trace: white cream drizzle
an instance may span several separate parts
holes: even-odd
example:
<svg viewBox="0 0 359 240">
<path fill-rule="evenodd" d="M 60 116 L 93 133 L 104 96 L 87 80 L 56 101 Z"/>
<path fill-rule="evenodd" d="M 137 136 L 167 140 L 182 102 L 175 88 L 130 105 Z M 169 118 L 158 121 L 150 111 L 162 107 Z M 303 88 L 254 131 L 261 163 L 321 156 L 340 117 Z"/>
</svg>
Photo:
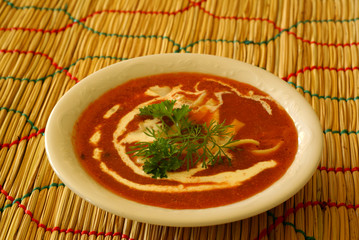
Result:
<svg viewBox="0 0 359 240">
<path fill-rule="evenodd" d="M 101 162 L 100 166 L 103 172 L 105 172 L 115 179 L 117 181 L 132 188 L 143 191 L 160 192 L 170 192 L 174 193 L 183 192 L 202 191 L 226 188 L 235 186 L 239 186 L 242 182 L 251 178 L 255 176 L 264 170 L 276 166 L 276 161 L 272 160 L 261 162 L 256 164 L 251 167 L 244 170 L 238 170 L 230 172 L 225 172 L 214 175 L 208 176 L 196 177 L 190 176 L 186 176 L 187 181 L 185 182 L 183 181 L 184 177 L 177 177 L 179 185 L 171 185 L 151 184 L 140 184 L 129 180 L 124 178 L 115 171 L 108 168 L 107 165 Z M 187 186 L 183 185 L 185 183 L 202 183 L 199 185 L 191 185 Z M 167 179 L 174 180 L 170 177 L 176 173 L 169 174 Z M 190 172 L 182 172 L 186 175 L 190 175 Z M 158 180 L 160 183 L 161 179 Z"/>
<path fill-rule="evenodd" d="M 211 81 L 216 82 L 224 86 L 228 87 L 235 93 L 239 96 L 245 98 L 257 101 L 261 103 L 263 108 L 266 110 L 269 115 L 272 115 L 272 110 L 270 106 L 265 100 L 273 101 L 273 99 L 272 98 L 268 96 L 256 95 L 253 94 L 253 91 L 249 91 L 248 94 L 249 95 L 245 95 L 240 92 L 235 88 L 228 84 L 221 82 L 218 81 L 214 79 L 208 78 L 206 78 L 207 81 Z"/>
<path fill-rule="evenodd" d="M 130 112 L 125 115 L 117 124 L 117 128 L 113 134 L 113 143 L 121 160 L 136 174 L 142 176 L 150 178 L 151 177 L 142 170 L 141 159 L 132 160 L 126 152 L 126 144 L 142 141 L 151 142 L 153 139 L 144 133 L 147 128 L 154 128 L 158 127 L 159 121 L 156 119 L 146 120 L 140 124 L 136 130 L 128 133 L 124 136 L 127 126 L 139 112 L 140 108 L 158 101 L 171 100 L 176 100 L 175 108 L 185 104 L 192 106 L 200 106 L 197 110 L 203 107 L 208 108 L 211 112 L 215 112 L 223 103 L 223 94 L 237 94 L 238 96 L 260 102 L 263 107 L 270 116 L 272 112 L 270 105 L 265 100 L 273 100 L 269 97 L 255 95 L 251 91 L 247 95 L 241 94 L 238 90 L 227 84 L 211 79 L 207 79 L 207 81 L 215 81 L 224 86 L 229 87 L 231 91 L 223 91 L 215 93 L 216 99 L 214 99 L 206 105 L 201 105 L 207 94 L 205 90 L 198 90 L 198 83 L 195 87 L 195 92 L 186 91 L 182 90 L 180 85 L 173 88 L 153 86 L 145 92 L 154 98 L 139 105 Z M 177 172 L 169 172 L 167 180 L 173 181 L 176 185 L 161 185 L 161 179 L 158 180 L 160 184 L 140 184 L 124 178 L 118 173 L 112 170 L 102 161 L 100 167 L 102 171 L 110 176 L 118 182 L 141 191 L 168 192 L 185 192 L 218 189 L 239 185 L 243 182 L 255 176 L 264 170 L 269 168 L 273 168 L 277 164 L 275 160 L 268 160 L 256 164 L 246 169 L 233 171 L 229 171 L 209 176 L 195 176 L 196 173 L 204 170 L 200 165 L 187 171 Z M 97 144 L 101 135 L 98 130 L 90 139 L 93 144 Z M 93 152 L 95 159 L 101 161 L 102 150 L 97 148 Z M 104 117 L 105 119 L 118 110 L 119 106 L 115 105 Z M 197 96 L 196 100 L 190 100 L 184 96 L 189 95 Z M 198 183 L 198 185 L 184 186 L 189 183 Z"/>
<path fill-rule="evenodd" d="M 97 145 L 101 138 L 101 130 L 97 130 L 91 137 L 89 141 L 94 145 Z"/>
<path fill-rule="evenodd" d="M 109 118 L 120 109 L 120 105 L 118 104 L 115 105 L 110 109 L 107 111 L 103 117 L 104 119 L 108 119 Z"/>
</svg>

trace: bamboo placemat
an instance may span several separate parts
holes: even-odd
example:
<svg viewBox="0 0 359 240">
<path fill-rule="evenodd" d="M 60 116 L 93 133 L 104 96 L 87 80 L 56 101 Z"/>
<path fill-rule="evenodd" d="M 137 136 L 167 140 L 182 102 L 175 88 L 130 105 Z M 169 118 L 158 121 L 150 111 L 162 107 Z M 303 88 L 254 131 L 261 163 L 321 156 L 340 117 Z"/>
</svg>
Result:
<svg viewBox="0 0 359 240">
<path fill-rule="evenodd" d="M 220 239 L 359 239 L 359 153 L 358 149 L 359 119 L 359 1 L 340 0 L 266 1 L 198 0 L 194 1 L 186 0 L 81 1 L 1 0 L 0 9 L 0 239 Z M 110 214 L 84 201 L 68 189 L 53 172 L 45 154 L 44 140 L 46 122 L 54 105 L 65 92 L 86 76 L 101 68 L 120 61 L 149 54 L 179 52 L 202 53 L 223 56 L 244 61 L 268 70 L 286 81 L 306 98 L 318 115 L 323 128 L 324 150 L 320 165 L 307 185 L 289 200 L 271 210 L 249 219 L 217 226 L 185 228 L 157 226 L 134 221 Z"/>
</svg>

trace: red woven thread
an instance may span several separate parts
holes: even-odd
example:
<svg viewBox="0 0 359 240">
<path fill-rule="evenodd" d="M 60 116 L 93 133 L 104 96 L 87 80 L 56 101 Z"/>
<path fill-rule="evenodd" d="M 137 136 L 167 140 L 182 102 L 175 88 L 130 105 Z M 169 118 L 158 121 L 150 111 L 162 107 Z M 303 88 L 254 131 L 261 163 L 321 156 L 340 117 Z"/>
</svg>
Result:
<svg viewBox="0 0 359 240">
<path fill-rule="evenodd" d="M 328 202 L 312 201 L 311 201 L 304 203 L 300 203 L 296 206 L 293 208 L 288 209 L 284 214 L 285 215 L 277 217 L 274 223 L 270 225 L 265 229 L 263 229 L 255 240 L 259 240 L 269 235 L 271 231 L 272 231 L 279 225 L 284 222 L 287 217 L 292 214 L 297 212 L 298 210 L 307 208 L 307 207 L 311 206 L 313 207 L 319 205 L 323 210 L 326 206 L 331 207 L 337 207 L 335 208 L 345 207 L 348 209 L 355 209 L 359 208 L 359 204 L 355 206 L 351 204 L 339 203 L 332 202 L 329 200 Z"/>
<path fill-rule="evenodd" d="M 8 53 L 6 52 L 14 53 L 25 54 L 29 54 L 40 55 L 45 57 L 49 60 L 50 60 L 52 65 L 55 66 L 56 69 L 63 70 L 70 79 L 75 80 L 76 83 L 79 82 L 78 78 L 74 76 L 65 69 L 57 64 L 53 59 L 46 54 L 44 53 L 32 51 L 22 51 L 15 49 L 17 50 L 9 50 L 1 49 L 0 52 Z M 338 72 L 342 71 L 355 70 L 359 70 L 359 67 L 336 68 L 332 68 L 319 66 L 312 66 L 310 67 L 308 66 L 301 69 L 294 73 L 290 73 L 287 77 L 282 77 L 283 80 L 287 81 L 292 77 L 297 77 L 300 73 L 304 73 L 305 71 L 322 70 L 328 70 L 332 71 L 333 70 Z M 358 45 L 359 45 L 359 43 L 354 43 Z M 260 19 L 255 19 L 258 20 Z M 348 44 L 351 45 L 353 44 Z"/>
<path fill-rule="evenodd" d="M 349 172 L 357 172 L 359 171 L 359 167 L 349 168 L 344 168 L 340 167 L 336 168 L 330 168 L 322 166 L 323 167 L 318 167 L 318 170 L 322 171 L 333 172 L 337 173 L 340 172 L 344 172 L 342 173 Z"/>
<path fill-rule="evenodd" d="M 58 33 L 64 31 L 69 28 L 80 22 L 85 22 L 88 18 L 98 14 L 104 13 L 127 13 L 134 14 L 138 13 L 143 14 L 153 14 L 172 15 L 176 15 L 177 13 L 181 13 L 191 8 L 192 6 L 189 6 L 185 8 L 174 12 L 146 11 L 137 10 L 137 11 L 112 10 L 97 11 L 75 22 L 69 24 L 64 27 L 57 29 L 48 30 L 44 29 L 24 28 L 20 27 L 4 28 L 0 28 L 0 31 L 10 31 L 14 30 L 19 31 L 23 31 L 47 33 Z M 273 24 L 274 28 L 280 31 L 284 31 L 284 29 L 277 26 L 274 21 L 268 19 L 260 18 L 239 17 L 233 16 L 218 16 L 206 10 L 199 5 L 202 3 L 199 2 L 192 5 L 195 6 L 199 6 L 200 9 L 207 14 L 217 19 L 230 19 L 239 20 L 258 21 L 267 22 Z M 359 46 L 359 42 L 347 43 L 344 44 L 340 43 L 322 43 L 320 42 L 307 40 L 300 37 L 294 32 L 286 31 L 289 34 L 295 36 L 295 38 L 305 43 L 314 44 L 320 46 L 337 47 L 342 47 Z"/>
<path fill-rule="evenodd" d="M 102 232 L 98 233 L 95 231 L 90 231 L 88 234 L 89 236 L 94 235 L 98 236 L 103 235 L 105 234 Z"/>
<path fill-rule="evenodd" d="M 269 235 L 268 230 L 266 230 L 270 228 L 266 228 L 264 229 L 259 233 L 258 238 L 253 239 L 255 240 L 259 240 Z"/>
<path fill-rule="evenodd" d="M 57 64 L 54 60 L 54 59 L 49 56 L 46 54 L 41 52 L 29 51 L 22 51 L 17 49 L 13 50 L 0 49 L 0 53 L 12 53 L 25 54 L 29 54 L 38 55 L 42 56 L 51 61 L 51 65 L 53 65 L 56 69 L 61 70 L 66 73 L 66 75 L 70 77 L 70 79 L 75 80 L 77 83 L 79 80 L 65 69 Z"/>
<path fill-rule="evenodd" d="M 56 232 L 61 232 L 61 231 L 60 227 L 55 227 L 50 230 L 52 232 L 58 231 Z"/>
<path fill-rule="evenodd" d="M 76 234 L 92 236 L 112 236 L 112 237 L 121 235 L 123 236 L 127 236 L 124 234 L 122 234 L 118 232 L 112 233 L 114 232 L 107 232 L 109 233 L 101 232 L 92 231 L 82 230 L 75 230 L 71 228 L 67 229 L 62 229 L 59 227 L 48 228 L 43 224 L 38 224 L 38 227 L 41 228 L 45 229 L 45 231 L 56 232 L 54 231 L 60 232 Z"/>
<path fill-rule="evenodd" d="M 283 216 L 284 216 L 284 219 L 288 218 L 287 217 L 295 212 L 295 208 L 291 208 L 287 210 Z"/>
<path fill-rule="evenodd" d="M 287 81 L 292 77 L 296 77 L 301 73 L 305 73 L 303 72 L 310 70 L 308 71 L 319 70 L 327 70 L 341 72 L 339 71 L 358 70 L 359 68 L 359 67 L 355 67 L 339 68 L 334 68 L 318 66 L 312 66 L 310 67 L 308 66 L 301 69 L 294 73 L 291 73 L 286 77 L 281 78 L 286 81 Z"/>
<path fill-rule="evenodd" d="M 53 232 L 58 231 L 56 232 L 60 232 L 84 235 L 93 236 L 113 236 L 111 237 L 118 236 L 122 236 L 122 238 L 124 238 L 128 239 L 128 236 L 124 234 L 118 232 L 112 233 L 114 232 L 110 232 L 104 233 L 106 232 L 101 232 L 82 230 L 75 230 L 71 228 L 67 229 L 62 229 L 59 227 L 47 228 L 46 225 L 37 223 L 38 228 L 42 228 L 46 230 L 45 231 Z M 32 221 L 36 222 L 38 220 L 32 219 Z M 130 238 L 133 240 L 136 240 L 134 239 Z"/>
<path fill-rule="evenodd" d="M 272 231 L 279 225 L 283 223 L 288 216 L 294 213 L 303 208 L 306 208 L 310 206 L 315 206 L 319 205 L 323 209 L 327 207 L 337 207 L 335 208 L 345 207 L 348 209 L 359 209 L 359 204 L 357 205 L 342 203 L 336 203 L 328 200 L 328 202 L 316 201 L 309 201 L 304 203 L 300 203 L 296 206 L 287 210 L 283 216 L 277 217 L 274 223 L 267 228 L 262 230 L 256 239 L 260 240 L 261 239 L 266 236 Z M 85 230 L 74 230 L 70 228 L 68 229 L 60 229 L 60 227 L 47 228 L 45 224 L 40 224 L 38 220 L 33 218 L 33 213 L 29 210 L 23 205 L 18 202 L 18 207 L 23 209 L 25 214 L 29 215 L 31 217 L 31 221 L 35 222 L 37 224 L 38 228 L 42 228 L 48 231 L 54 232 L 55 231 L 78 234 L 84 235 L 109 236 L 120 236 L 125 239 L 134 240 L 133 238 L 129 238 L 129 236 L 125 234 L 122 234 L 118 232 L 113 233 L 111 232 L 106 233 L 102 232 L 97 233 L 96 231 L 89 232 Z M 3 188 L 0 184 L 0 192 L 6 196 L 9 196 L 7 192 Z"/>
<path fill-rule="evenodd" d="M 46 230 L 46 226 L 43 224 L 38 224 L 38 226 L 37 224 L 38 228 L 42 228 Z"/>
<path fill-rule="evenodd" d="M 1 188 L 0 192 L 6 196 L 7 197 L 8 197 L 8 193 L 3 189 Z"/>
<path fill-rule="evenodd" d="M 87 19 L 99 14 L 104 13 L 110 13 L 131 14 L 137 14 L 160 15 L 176 15 L 180 13 L 182 13 L 189 10 L 189 9 L 193 7 L 200 6 L 202 3 L 208 1 L 206 0 L 201 0 L 203 1 L 196 2 L 190 1 L 190 4 L 182 9 L 177 10 L 172 12 L 164 11 L 155 11 L 133 10 L 105 10 L 97 11 L 84 17 L 79 20 L 66 25 L 67 26 L 57 29 L 44 29 L 24 28 L 18 27 L 4 28 L 0 28 L 0 31 L 9 31 L 13 30 L 17 31 L 17 30 L 33 32 L 50 33 L 58 33 L 64 31 L 69 28 L 80 22 L 85 22 Z"/>
<path fill-rule="evenodd" d="M 20 204 L 19 203 L 18 207 L 23 209 L 24 211 L 25 213 L 26 211 L 26 207 L 24 205 Z"/>
<path fill-rule="evenodd" d="M 340 44 L 342 43 L 321 43 L 314 41 L 306 40 L 301 37 L 297 36 L 298 35 L 294 32 L 288 31 L 288 34 L 293 35 L 294 35 L 296 39 L 300 40 L 304 43 L 314 44 L 317 45 L 322 46 L 335 47 L 339 47 L 354 46 L 358 46 L 359 44 L 358 42 L 350 43 Z"/>
<path fill-rule="evenodd" d="M 286 29 L 281 28 L 276 25 L 274 21 L 268 19 L 260 18 L 239 17 L 233 16 L 218 16 L 210 12 L 201 6 L 201 3 L 207 1 L 205 0 L 197 3 L 193 2 L 193 4 L 188 6 L 184 8 L 173 12 L 157 11 L 148 11 L 138 10 L 134 11 L 116 10 L 107 10 L 97 11 L 75 22 L 69 24 L 64 27 L 57 29 L 47 30 L 43 29 L 25 28 L 18 27 L 6 28 L 0 28 L 0 31 L 7 31 L 16 30 L 33 32 L 52 33 L 58 33 L 64 31 L 69 28 L 80 22 L 85 22 L 89 18 L 95 15 L 103 13 L 127 13 L 134 14 L 138 13 L 143 14 L 150 14 L 175 15 L 179 13 L 186 11 L 192 7 L 199 6 L 199 10 L 200 9 L 207 14 L 217 19 L 227 19 L 255 21 L 264 21 L 273 24 L 274 28 L 280 31 L 284 31 Z M 359 42 L 347 43 L 344 44 L 340 43 L 319 43 L 321 42 L 307 40 L 300 37 L 294 32 L 286 31 L 289 34 L 295 36 L 295 38 L 305 43 L 314 44 L 319 46 L 338 47 L 355 46 L 359 46 Z"/>
<path fill-rule="evenodd" d="M 71 228 L 70 228 L 66 230 L 65 233 L 74 233 L 75 231 Z"/>
<path fill-rule="evenodd" d="M 79 20 L 69 24 L 64 27 L 58 29 L 48 30 L 42 29 L 22 28 L 18 27 L 6 28 L 0 28 L 0 31 L 19 30 L 32 32 L 53 33 L 58 33 L 67 29 L 80 22 L 84 22 L 88 19 L 93 17 L 96 15 L 103 13 L 109 13 L 132 14 L 137 14 L 160 15 L 176 15 L 184 12 L 188 10 L 193 7 L 197 7 L 205 13 L 214 18 L 219 19 L 225 19 L 244 20 L 265 21 L 271 24 L 273 24 L 275 29 L 282 31 L 283 29 L 277 26 L 274 21 L 268 19 L 260 18 L 236 17 L 238 16 L 218 16 L 202 7 L 202 3 L 206 2 L 208 0 L 203 0 L 198 2 L 190 1 L 190 4 L 182 9 L 170 12 L 166 11 L 155 11 L 133 10 L 103 10 L 94 12 Z M 294 34 L 296 33 L 291 33 Z"/>
<path fill-rule="evenodd" d="M 33 217 L 33 213 L 29 210 L 26 209 L 25 212 L 25 214 L 29 215 L 32 219 Z"/>
<path fill-rule="evenodd" d="M 35 222 L 38 226 L 39 225 L 39 221 L 36 219 L 32 218 L 31 221 Z"/>
<path fill-rule="evenodd" d="M 0 149 L 7 147 L 9 148 L 10 147 L 16 144 L 18 144 L 24 140 L 28 140 L 32 138 L 32 137 L 36 137 L 37 136 L 45 131 L 44 127 L 43 129 L 41 129 L 36 132 L 29 135 L 30 136 L 25 136 L 21 138 L 10 143 L 6 143 L 0 144 Z"/>
<path fill-rule="evenodd" d="M 50 29 L 52 30 L 47 29 L 43 29 L 27 28 L 18 27 L 4 28 L 0 28 L 0 31 L 11 31 L 13 30 L 18 31 L 31 32 L 52 33 L 58 33 L 64 31 L 69 28 L 76 24 L 78 24 L 78 22 L 74 22 L 69 24 L 64 27 L 57 29 Z"/>
<path fill-rule="evenodd" d="M 252 21 L 250 20 L 259 21 L 265 21 L 274 25 L 274 28 L 280 31 L 282 31 L 282 28 L 278 27 L 275 23 L 274 21 L 268 19 L 260 18 L 253 18 L 245 17 L 227 16 L 218 16 L 213 13 L 210 12 L 203 7 L 201 6 L 199 6 L 199 9 L 203 11 L 205 13 L 213 17 L 213 18 L 220 19 L 240 20 L 245 20 Z"/>
<path fill-rule="evenodd" d="M 11 196 L 6 196 L 6 199 L 10 200 L 12 203 L 14 200 L 15 199 Z"/>
<path fill-rule="evenodd" d="M 224 19 L 245 20 L 252 21 L 250 20 L 259 21 L 265 21 L 273 25 L 276 30 L 283 31 L 288 29 L 279 28 L 274 21 L 268 19 L 260 18 L 239 17 L 235 16 L 218 16 L 212 13 L 201 6 L 203 2 L 206 2 L 206 0 L 203 0 L 198 2 L 190 1 L 190 4 L 182 9 L 177 10 L 172 12 L 164 11 L 155 11 L 133 10 L 103 10 L 94 12 L 79 20 L 77 20 L 69 24 L 64 27 L 57 29 L 51 29 L 53 30 L 45 29 L 23 28 L 19 27 L 5 28 L 0 28 L 0 31 L 6 31 L 17 30 L 33 32 L 52 33 L 58 33 L 64 31 L 69 28 L 80 22 L 84 22 L 88 19 L 96 15 L 103 13 L 109 13 L 132 14 L 139 14 L 162 15 L 176 15 L 184 12 L 189 10 L 190 8 L 198 6 L 200 10 L 212 17 L 218 19 Z M 316 41 L 305 40 L 301 37 L 297 36 L 296 32 L 286 31 L 289 35 L 294 35 L 296 39 L 300 40 L 305 43 L 314 44 L 321 46 L 338 47 L 355 46 L 359 46 L 358 42 L 341 44 L 342 43 L 320 43 Z"/>
<path fill-rule="evenodd" d="M 177 10 L 172 12 L 164 11 L 154 11 L 134 10 L 105 10 L 97 11 L 81 19 L 80 18 L 80 22 L 85 22 L 87 19 L 92 17 L 98 14 L 105 13 L 111 13 L 130 14 L 139 14 L 158 15 L 176 15 L 180 13 L 182 13 L 189 10 L 189 9 L 193 7 L 200 6 L 202 3 L 208 1 L 206 0 L 201 0 L 203 1 L 196 2 L 190 1 L 190 4 L 182 9 Z"/>
<path fill-rule="evenodd" d="M 294 213 L 295 213 L 299 210 L 303 208 L 304 208 L 305 204 L 303 203 L 299 203 L 294 209 Z"/>
</svg>

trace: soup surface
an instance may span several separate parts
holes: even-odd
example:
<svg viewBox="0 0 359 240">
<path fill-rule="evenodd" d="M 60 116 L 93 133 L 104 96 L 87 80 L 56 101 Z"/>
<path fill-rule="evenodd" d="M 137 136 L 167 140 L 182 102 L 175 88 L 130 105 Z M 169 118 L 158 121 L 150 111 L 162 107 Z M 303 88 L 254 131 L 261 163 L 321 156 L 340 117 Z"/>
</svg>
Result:
<svg viewBox="0 0 359 240">
<path fill-rule="evenodd" d="M 80 162 L 90 175 L 103 186 L 128 199 L 149 205 L 177 209 L 198 209 L 225 205 L 245 199 L 265 189 L 279 179 L 286 171 L 294 159 L 297 150 L 298 140 L 297 132 L 291 117 L 270 96 L 252 86 L 233 80 L 210 75 L 191 73 L 172 73 L 152 76 L 131 80 L 109 91 L 91 104 L 81 115 L 75 126 L 73 143 Z M 130 155 L 131 146 L 143 141 L 150 142 L 154 140 L 145 134 L 146 129 L 154 129 L 159 123 L 159 119 L 139 116 L 139 108 L 167 100 L 176 100 L 175 105 L 176 109 L 187 104 L 191 110 L 189 116 L 190 120 L 197 123 L 208 123 L 212 120 L 232 124 L 233 140 L 244 140 L 242 144 L 226 151 L 231 160 L 230 165 L 227 161 L 203 168 L 200 163 L 188 169 L 183 167 L 176 171 L 167 173 L 168 178 L 154 178 L 142 170 L 143 158 Z"/>
</svg>

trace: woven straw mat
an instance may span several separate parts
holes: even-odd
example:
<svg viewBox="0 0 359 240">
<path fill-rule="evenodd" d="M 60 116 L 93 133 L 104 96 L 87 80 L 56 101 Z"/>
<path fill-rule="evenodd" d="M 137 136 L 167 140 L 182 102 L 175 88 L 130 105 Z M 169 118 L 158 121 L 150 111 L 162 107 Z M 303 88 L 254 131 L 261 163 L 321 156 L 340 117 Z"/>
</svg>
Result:
<svg viewBox="0 0 359 240">
<path fill-rule="evenodd" d="M 1 0 L 0 9 L 0 239 L 233 239 L 359 239 L 359 159 L 358 154 L 359 114 L 359 1 L 337 0 L 270 1 L 192 0 L 123 0 L 81 1 Z M 296 195 L 273 209 L 248 219 L 216 226 L 186 228 L 158 226 L 134 221 L 108 213 L 88 203 L 76 195 L 61 182 L 50 166 L 45 152 L 44 139 L 48 117 L 55 104 L 64 93 L 85 77 L 99 69 L 114 63 L 140 56 L 158 53 L 203 53 L 237 59 L 265 69 L 281 78 L 305 97 L 319 117 L 323 131 L 324 147 L 321 162 L 311 180 Z"/>
</svg>

